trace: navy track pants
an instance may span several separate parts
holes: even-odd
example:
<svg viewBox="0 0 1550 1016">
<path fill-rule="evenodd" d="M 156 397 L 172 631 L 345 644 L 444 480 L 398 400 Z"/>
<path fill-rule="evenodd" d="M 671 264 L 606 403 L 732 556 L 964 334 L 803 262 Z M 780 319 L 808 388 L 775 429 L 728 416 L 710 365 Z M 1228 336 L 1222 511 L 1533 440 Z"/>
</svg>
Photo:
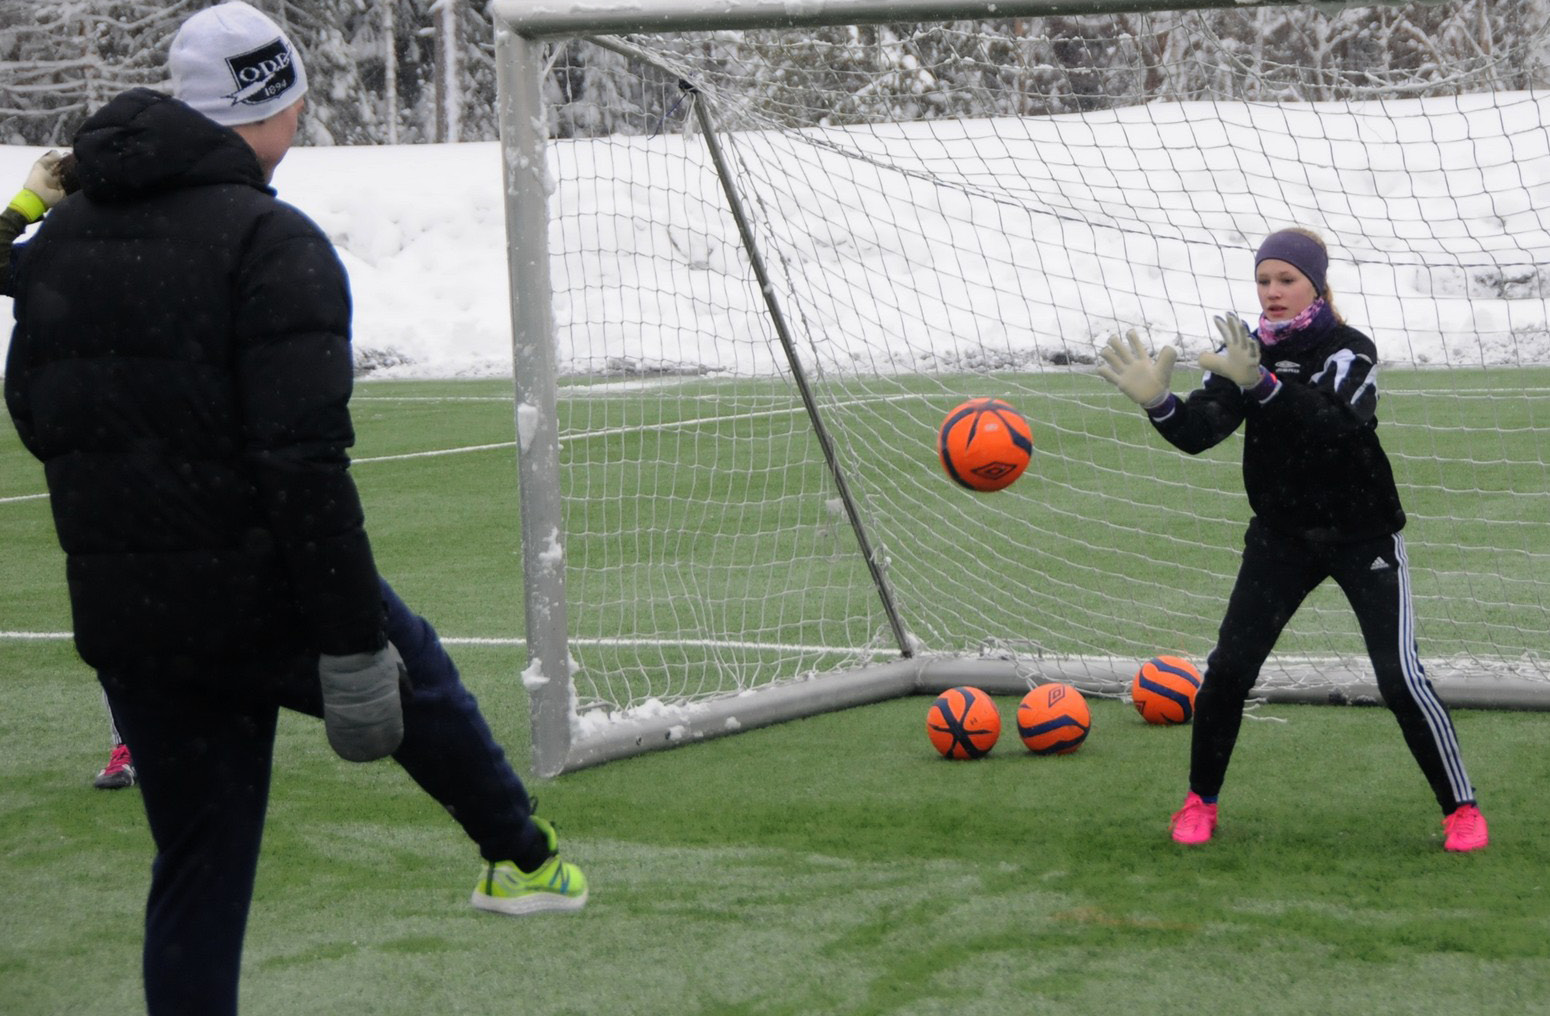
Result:
<svg viewBox="0 0 1550 1016">
<path fill-rule="evenodd" d="M 146 661 L 98 672 L 116 722 L 134 758 L 156 852 L 147 904 L 143 961 L 149 1016 L 236 1014 L 241 951 L 265 819 L 278 711 L 281 707 L 322 716 L 315 655 L 288 659 L 162 663 Z M 458 821 L 486 860 L 512 859 L 531 869 L 546 853 L 545 835 L 529 820 L 531 802 L 430 624 L 410 611 L 386 583 L 382 583 L 388 634 L 406 662 L 412 693 L 404 700 L 404 739 L 393 759 Z M 340 812 L 370 807 L 369 802 L 341 801 Z"/>
</svg>

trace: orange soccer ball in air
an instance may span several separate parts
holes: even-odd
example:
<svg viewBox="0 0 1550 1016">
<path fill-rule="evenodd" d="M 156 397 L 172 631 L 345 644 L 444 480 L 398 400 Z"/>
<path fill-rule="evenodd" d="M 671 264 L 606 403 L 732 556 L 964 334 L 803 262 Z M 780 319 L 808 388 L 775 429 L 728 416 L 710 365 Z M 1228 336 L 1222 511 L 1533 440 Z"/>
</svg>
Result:
<svg viewBox="0 0 1550 1016">
<path fill-rule="evenodd" d="M 1027 420 L 1020 412 L 1004 401 L 992 398 L 979 398 L 964 402 L 949 412 L 939 428 L 938 447 L 940 460 L 948 476 L 959 485 L 971 490 L 985 492 L 1003 489 L 1020 477 L 1030 462 L 1033 445 L 1031 429 Z"/>
</svg>

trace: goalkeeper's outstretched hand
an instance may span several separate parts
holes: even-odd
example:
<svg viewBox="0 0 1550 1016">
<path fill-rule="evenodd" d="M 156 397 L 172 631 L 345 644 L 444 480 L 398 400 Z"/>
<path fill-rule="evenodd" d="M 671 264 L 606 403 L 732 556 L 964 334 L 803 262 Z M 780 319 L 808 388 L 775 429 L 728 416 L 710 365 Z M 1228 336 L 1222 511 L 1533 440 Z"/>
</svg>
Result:
<svg viewBox="0 0 1550 1016">
<path fill-rule="evenodd" d="M 66 156 L 59 151 L 51 150 L 40 157 L 30 169 L 22 189 L 10 203 L 9 207 L 21 213 L 28 223 L 36 222 L 51 208 L 66 196 L 61 165 Z"/>
<path fill-rule="evenodd" d="M 1097 375 L 1115 386 L 1126 396 L 1144 408 L 1154 408 L 1161 405 L 1170 393 L 1171 376 L 1178 351 L 1172 346 L 1164 346 L 1154 359 L 1147 354 L 1136 331 L 1131 329 L 1123 340 L 1118 334 L 1111 336 L 1106 347 L 1099 352 L 1104 364 L 1097 368 Z"/>
<path fill-rule="evenodd" d="M 1223 352 L 1211 352 L 1200 355 L 1198 362 L 1201 368 L 1232 380 L 1245 390 L 1257 385 L 1261 378 L 1260 349 L 1241 320 L 1234 315 L 1215 316 L 1213 322 L 1226 343 Z"/>
</svg>

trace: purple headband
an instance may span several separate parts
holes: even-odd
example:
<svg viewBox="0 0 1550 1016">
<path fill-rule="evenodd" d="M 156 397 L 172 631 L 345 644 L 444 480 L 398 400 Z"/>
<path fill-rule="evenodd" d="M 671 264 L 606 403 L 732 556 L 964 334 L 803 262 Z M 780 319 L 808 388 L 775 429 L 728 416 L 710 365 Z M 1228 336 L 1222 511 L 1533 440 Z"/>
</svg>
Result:
<svg viewBox="0 0 1550 1016">
<path fill-rule="evenodd" d="M 1290 263 L 1312 282 L 1317 297 L 1322 297 L 1326 288 L 1325 280 L 1328 264 L 1328 255 L 1322 244 L 1306 234 L 1293 230 L 1283 230 L 1270 234 L 1261 244 L 1255 257 L 1255 267 L 1269 258 Z"/>
</svg>

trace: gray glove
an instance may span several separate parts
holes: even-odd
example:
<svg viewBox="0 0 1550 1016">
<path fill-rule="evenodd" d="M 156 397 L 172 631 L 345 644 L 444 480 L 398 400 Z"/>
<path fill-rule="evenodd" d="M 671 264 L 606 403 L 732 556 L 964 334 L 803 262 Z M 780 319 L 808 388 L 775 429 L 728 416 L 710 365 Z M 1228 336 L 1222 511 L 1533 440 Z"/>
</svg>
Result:
<svg viewBox="0 0 1550 1016">
<path fill-rule="evenodd" d="M 347 761 L 365 762 L 380 759 L 397 750 L 403 738 L 403 723 L 399 681 L 407 679 L 407 670 L 396 647 L 390 643 L 377 652 L 337 656 L 320 655 L 318 666 L 327 738 L 334 751 Z"/>
<path fill-rule="evenodd" d="M 1259 347 L 1249 333 L 1243 322 L 1234 315 L 1213 317 L 1214 324 L 1226 343 L 1224 351 L 1204 353 L 1197 359 L 1201 368 L 1230 379 L 1246 390 L 1255 386 L 1261 379 Z"/>
<path fill-rule="evenodd" d="M 1170 392 L 1171 375 L 1178 351 L 1172 346 L 1165 346 L 1158 352 L 1155 361 L 1147 354 L 1136 331 L 1131 329 L 1127 334 L 1128 348 L 1118 335 L 1111 336 L 1106 347 L 1099 352 L 1105 364 L 1098 367 L 1096 372 L 1100 377 L 1114 385 L 1126 396 L 1144 408 L 1154 408 L 1163 404 Z"/>
</svg>

